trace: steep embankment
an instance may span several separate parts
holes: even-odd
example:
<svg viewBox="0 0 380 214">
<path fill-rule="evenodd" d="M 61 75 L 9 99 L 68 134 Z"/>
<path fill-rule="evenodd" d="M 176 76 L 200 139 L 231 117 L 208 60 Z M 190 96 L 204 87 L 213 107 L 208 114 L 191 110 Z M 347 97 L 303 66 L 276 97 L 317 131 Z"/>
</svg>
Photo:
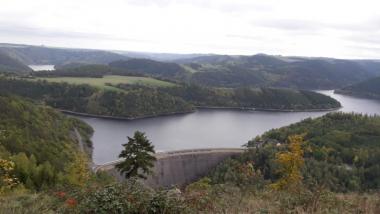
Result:
<svg viewBox="0 0 380 214">
<path fill-rule="evenodd" d="M 380 99 L 380 76 L 376 78 L 371 79 L 340 89 L 335 91 L 335 93 L 337 93 L 355 96 L 363 97 L 367 98 Z"/>
<path fill-rule="evenodd" d="M 65 169 L 76 160 L 77 156 L 81 154 L 78 142 L 75 136 L 75 130 L 79 131 L 85 142 L 85 147 L 91 147 L 91 143 L 90 138 L 93 131 L 91 127 L 84 123 L 74 118 L 69 118 L 53 109 L 49 107 L 34 104 L 25 100 L 11 96 L 0 95 L 0 158 L 12 160 L 16 166 L 15 170 L 16 177 L 30 189 L 39 189 L 45 186 L 54 185 L 63 180 L 68 173 Z"/>
</svg>

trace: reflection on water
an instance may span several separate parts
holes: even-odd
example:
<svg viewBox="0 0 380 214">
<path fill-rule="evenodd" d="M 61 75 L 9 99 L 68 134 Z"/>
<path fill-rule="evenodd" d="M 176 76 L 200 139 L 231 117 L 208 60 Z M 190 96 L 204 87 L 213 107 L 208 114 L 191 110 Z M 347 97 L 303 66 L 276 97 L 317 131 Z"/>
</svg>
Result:
<svg viewBox="0 0 380 214">
<path fill-rule="evenodd" d="M 115 160 L 122 149 L 121 145 L 127 141 L 126 136 L 131 136 L 135 130 L 144 131 L 155 146 L 156 151 L 161 151 L 185 149 L 198 148 L 223 147 L 239 147 L 254 137 L 265 132 L 265 131 L 294 123 L 309 117 L 317 117 L 325 114 L 328 112 L 263 112 L 247 111 L 225 110 L 201 110 L 194 113 L 183 115 L 169 116 L 131 121 L 123 121 L 93 118 L 81 118 L 93 127 L 95 131 L 93 138 L 94 148 L 93 159 L 96 164 L 100 164 L 110 161 Z M 333 94 L 333 91 L 319 91 L 333 97 L 341 102 L 344 107 L 338 111 L 374 114 L 380 114 L 380 102 L 375 100 L 362 99 L 341 95 Z"/>
</svg>

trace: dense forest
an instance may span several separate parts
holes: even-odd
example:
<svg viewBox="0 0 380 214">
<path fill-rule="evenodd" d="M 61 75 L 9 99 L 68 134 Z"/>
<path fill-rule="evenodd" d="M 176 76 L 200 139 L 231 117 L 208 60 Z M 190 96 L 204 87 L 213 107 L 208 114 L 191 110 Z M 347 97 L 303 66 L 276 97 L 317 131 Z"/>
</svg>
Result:
<svg viewBox="0 0 380 214">
<path fill-rule="evenodd" d="M 109 66 L 115 68 L 127 70 L 137 74 L 148 75 L 158 78 L 162 78 L 167 79 L 182 81 L 186 80 L 190 74 L 187 70 L 180 65 L 176 64 L 177 63 L 162 62 L 146 59 L 131 59 L 127 60 L 122 60 L 109 63 Z"/>
<path fill-rule="evenodd" d="M 211 86 L 224 87 L 257 86 L 285 87 L 307 89 L 331 89 L 343 87 L 380 74 L 373 67 L 380 68 L 380 63 L 373 63 L 372 67 L 366 66 L 369 62 L 356 63 L 355 61 L 318 58 L 311 58 L 279 57 L 260 54 L 251 56 L 206 56 L 193 59 L 179 60 L 179 62 L 189 66 L 195 71 L 190 80 L 197 83 Z"/>
<path fill-rule="evenodd" d="M 0 159 L 4 161 L 7 160 L 14 162 L 15 167 L 13 172 L 19 183 L 23 184 L 27 189 L 34 190 L 40 190 L 55 185 L 58 183 L 64 184 L 74 177 L 72 169 L 73 164 L 78 164 L 81 159 L 89 161 L 89 150 L 79 151 L 79 143 L 77 138 L 74 133 L 75 129 L 81 134 L 84 140 L 84 147 L 91 148 L 91 143 L 90 139 L 93 131 L 91 127 L 77 119 L 69 118 L 49 107 L 37 105 L 19 98 L 1 95 L 0 98 Z M 4 190 L 2 184 L 0 192 Z"/>
<path fill-rule="evenodd" d="M 252 149 L 241 157 L 240 156 L 239 161 L 253 161 L 255 169 L 260 170 L 264 179 L 274 180 L 278 179 L 278 166 L 275 161 L 275 154 L 282 151 L 286 148 L 289 136 L 298 135 L 303 135 L 306 143 L 303 145 L 305 162 L 305 166 L 302 172 L 304 180 L 304 184 L 310 188 L 314 185 L 319 185 L 330 190 L 339 192 L 375 190 L 380 188 L 380 117 L 356 114 L 340 113 L 331 113 L 322 117 L 314 119 L 307 119 L 301 122 L 282 128 L 269 131 L 248 142 L 247 146 Z M 221 176 L 215 174 L 216 178 Z"/>
<path fill-rule="evenodd" d="M 215 89 L 197 86 L 157 87 L 151 87 L 139 85 L 115 85 L 124 91 L 114 91 L 97 89 L 88 85 L 75 85 L 63 83 L 49 83 L 45 81 L 36 81 L 7 78 L 0 78 L 0 93 L 14 94 L 43 102 L 55 108 L 70 111 L 95 115 L 109 116 L 131 118 L 162 115 L 176 113 L 185 113 L 193 111 L 197 107 L 244 108 L 266 109 L 271 110 L 320 110 L 340 107 L 340 103 L 330 97 L 313 92 L 305 91 L 298 91 L 283 89 L 272 89 L 268 88 L 254 89 L 249 88 L 229 89 Z"/>
<path fill-rule="evenodd" d="M 178 87 L 170 87 L 159 89 L 175 96 L 180 97 L 196 106 L 203 107 L 226 107 L 249 108 L 253 108 L 263 110 L 267 109 L 268 110 L 272 109 L 281 110 L 294 110 L 331 109 L 340 107 L 340 103 L 332 98 L 321 94 L 309 91 L 284 89 L 268 88 L 249 88 L 247 87 L 243 88 L 227 89 L 203 87 L 196 85 L 185 85 Z"/>
<path fill-rule="evenodd" d="M 336 90 L 335 93 L 338 93 L 350 95 L 363 97 L 376 99 L 380 99 L 380 77 L 376 77 L 378 78 L 373 78 L 356 84 Z"/>
<path fill-rule="evenodd" d="M 63 83 L 51 83 L 40 81 L 35 82 L 33 81 L 14 79 L 0 78 L 0 93 L 14 94 L 36 100 L 47 104 L 55 108 L 81 113 L 105 116 L 123 117 L 132 119 L 147 116 L 153 116 L 176 113 L 185 113 L 193 111 L 193 107 L 180 98 L 175 97 L 164 93 L 159 93 L 155 90 L 144 90 L 139 88 L 131 90 L 127 93 L 97 89 L 88 85 L 74 85 Z"/>
</svg>

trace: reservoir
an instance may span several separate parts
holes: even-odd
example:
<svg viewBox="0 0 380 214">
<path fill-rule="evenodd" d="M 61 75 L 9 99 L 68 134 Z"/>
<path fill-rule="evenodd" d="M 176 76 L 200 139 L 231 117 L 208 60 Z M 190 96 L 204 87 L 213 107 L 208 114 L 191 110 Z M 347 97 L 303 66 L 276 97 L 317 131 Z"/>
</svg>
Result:
<svg viewBox="0 0 380 214">
<path fill-rule="evenodd" d="M 122 149 L 122 144 L 127 143 L 127 136 L 132 136 L 136 130 L 143 131 L 154 145 L 156 151 L 163 151 L 187 149 L 208 148 L 226 148 L 240 147 L 256 136 L 262 134 L 266 131 L 288 125 L 292 123 L 298 122 L 306 118 L 321 116 L 329 112 L 276 112 L 254 111 L 226 110 L 198 110 L 197 112 L 188 114 L 167 116 L 128 121 L 84 117 L 78 117 L 92 126 L 95 132 L 92 139 L 94 148 L 93 155 L 93 160 L 95 164 L 100 164 L 115 160 Z M 330 96 L 340 101 L 343 107 L 337 111 L 380 115 L 380 101 L 335 94 L 331 91 L 319 91 L 319 92 Z"/>
<path fill-rule="evenodd" d="M 55 70 L 54 65 L 29 65 L 30 68 L 34 71 L 51 71 Z"/>
</svg>

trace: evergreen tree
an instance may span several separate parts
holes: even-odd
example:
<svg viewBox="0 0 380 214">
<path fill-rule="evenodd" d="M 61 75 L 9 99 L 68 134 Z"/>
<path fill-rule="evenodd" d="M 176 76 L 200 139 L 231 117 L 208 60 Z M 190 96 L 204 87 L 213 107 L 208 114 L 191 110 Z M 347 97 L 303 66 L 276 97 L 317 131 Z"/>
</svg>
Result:
<svg viewBox="0 0 380 214">
<path fill-rule="evenodd" d="M 116 165 L 116 167 L 120 172 L 124 174 L 126 178 L 137 177 L 146 179 L 146 175 L 152 173 L 151 169 L 154 165 L 154 162 L 156 159 L 154 155 L 155 151 L 154 152 L 154 147 L 145 135 L 145 133 L 138 131 L 136 131 L 133 138 L 128 137 L 128 143 L 123 144 L 124 150 L 120 153 L 119 157 L 125 159 L 124 161 Z"/>
</svg>

